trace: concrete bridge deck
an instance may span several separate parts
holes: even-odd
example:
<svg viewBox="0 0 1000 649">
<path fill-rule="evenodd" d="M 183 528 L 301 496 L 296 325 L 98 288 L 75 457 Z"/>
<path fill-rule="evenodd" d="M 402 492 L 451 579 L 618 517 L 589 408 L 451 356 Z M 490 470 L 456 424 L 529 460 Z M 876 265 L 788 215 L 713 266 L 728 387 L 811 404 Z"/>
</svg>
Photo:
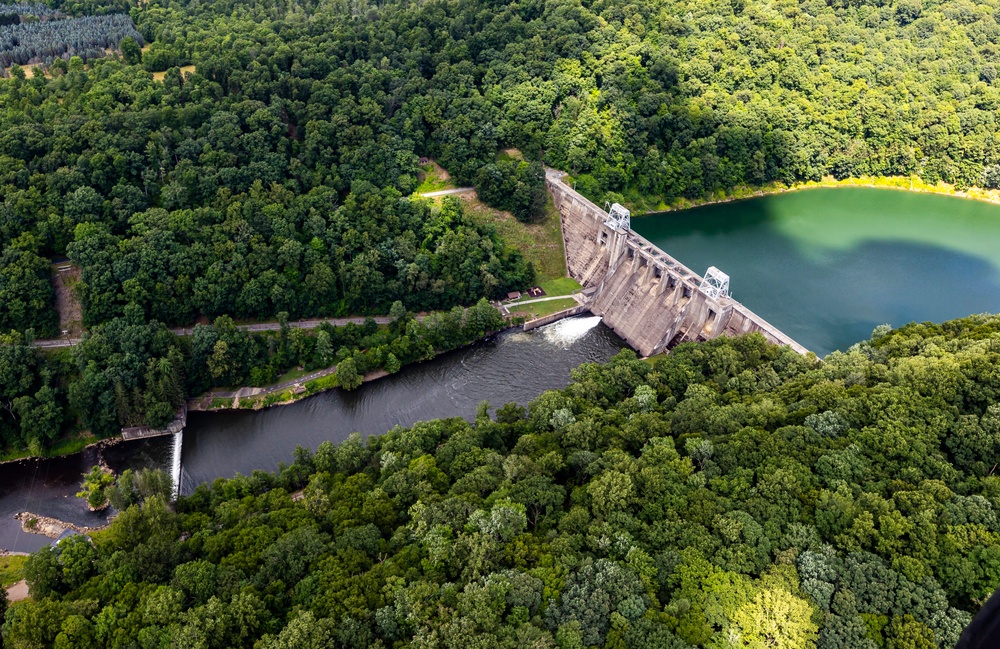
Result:
<svg viewBox="0 0 1000 649">
<path fill-rule="evenodd" d="M 609 214 L 562 182 L 563 173 L 552 169 L 546 171 L 547 184 L 560 215 L 569 275 L 583 284 L 588 308 L 645 357 L 663 352 L 682 342 L 707 340 L 718 336 L 760 332 L 772 343 L 788 346 L 800 354 L 807 354 L 808 350 L 762 318 L 728 296 L 714 297 L 701 289 L 702 277 L 633 231 L 614 227 L 607 223 Z"/>
</svg>

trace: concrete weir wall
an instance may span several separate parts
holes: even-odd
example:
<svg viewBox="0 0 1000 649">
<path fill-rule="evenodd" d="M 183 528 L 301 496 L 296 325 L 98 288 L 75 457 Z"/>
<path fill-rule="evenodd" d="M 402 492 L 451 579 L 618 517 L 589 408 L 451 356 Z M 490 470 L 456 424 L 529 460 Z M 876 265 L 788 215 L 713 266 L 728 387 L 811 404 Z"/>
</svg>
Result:
<svg viewBox="0 0 1000 649">
<path fill-rule="evenodd" d="M 639 235 L 630 230 L 620 231 L 606 224 L 607 213 L 562 182 L 560 172 L 548 170 L 547 183 L 560 215 L 569 275 L 584 285 L 585 294 L 592 293 L 586 307 L 645 357 L 660 353 L 682 342 L 707 340 L 717 336 L 761 332 L 770 342 L 789 346 L 798 353 L 807 354 L 805 348 L 738 302 L 728 297 L 714 299 L 700 289 L 701 277 Z"/>
</svg>

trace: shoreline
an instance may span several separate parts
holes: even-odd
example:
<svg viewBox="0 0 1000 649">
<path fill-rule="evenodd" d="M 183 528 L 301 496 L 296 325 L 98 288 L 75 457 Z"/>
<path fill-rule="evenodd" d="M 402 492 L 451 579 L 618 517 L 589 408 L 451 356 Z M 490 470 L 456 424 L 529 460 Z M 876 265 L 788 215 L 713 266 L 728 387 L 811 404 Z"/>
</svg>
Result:
<svg viewBox="0 0 1000 649">
<path fill-rule="evenodd" d="M 214 399 L 226 399 L 230 405 L 211 406 L 206 408 L 192 407 L 198 402 L 205 401 L 208 397 L 195 397 L 189 400 L 189 411 L 198 412 L 217 412 L 246 410 L 253 411 L 263 410 L 274 407 L 287 405 L 336 389 L 340 389 L 340 386 L 334 385 L 327 387 L 321 387 L 310 393 L 303 384 L 303 390 L 296 392 L 294 387 L 284 388 L 281 392 L 263 393 L 241 397 L 218 397 Z M 365 374 L 362 380 L 362 384 L 380 379 L 390 375 L 386 370 L 380 369 Z M 291 392 L 290 398 L 280 401 L 265 404 L 266 397 L 276 395 L 281 395 L 286 392 Z M 334 377 L 335 371 L 325 375 Z M 249 403 L 245 408 L 241 403 Z M 312 379 L 316 381 L 321 379 Z"/>
<path fill-rule="evenodd" d="M 655 209 L 637 208 L 632 215 L 637 218 L 643 218 L 702 207 L 800 191 L 825 188 L 831 189 L 857 187 L 947 196 L 991 204 L 1000 205 L 1000 189 L 994 190 L 972 187 L 965 190 L 957 190 L 955 186 L 941 182 L 934 185 L 930 185 L 915 177 L 863 177 L 838 180 L 829 177 L 819 181 L 807 181 L 786 185 L 782 183 L 754 189 L 747 188 L 743 191 L 716 198 L 698 199 L 680 199 L 670 206 L 661 202 Z"/>
<path fill-rule="evenodd" d="M 332 371 L 324 376 L 306 382 L 299 386 L 302 390 L 296 391 L 296 386 L 284 388 L 280 391 L 240 397 L 221 397 L 229 401 L 229 405 L 204 408 L 192 406 L 209 398 L 204 396 L 196 397 L 188 400 L 189 412 L 259 411 L 292 404 L 323 393 L 342 388 L 338 385 L 318 386 L 311 391 L 306 387 L 310 382 L 317 381 L 336 375 L 335 366 L 327 369 Z M 502 332 L 523 325 L 511 323 L 502 329 L 487 333 L 482 337 L 449 350 L 435 352 L 432 357 L 412 362 L 402 366 L 400 372 L 410 366 L 433 360 L 445 354 L 462 349 L 481 342 L 487 341 Z M 398 373 L 391 373 L 383 369 L 367 372 L 362 379 L 362 384 L 378 380 Z M 267 397 L 289 393 L 287 399 L 267 403 Z M 245 402 L 249 404 L 246 408 L 241 404 Z"/>
<path fill-rule="evenodd" d="M 7 465 L 23 462 L 32 462 L 42 460 L 50 460 L 68 457 L 81 453 L 89 449 L 97 449 L 99 451 L 126 441 L 120 437 L 108 437 L 110 438 L 97 439 L 78 449 L 66 452 L 49 455 L 38 455 L 15 458 L 4 460 L 0 460 L 0 467 Z M 103 465 L 103 457 L 100 457 L 98 462 Z"/>
<path fill-rule="evenodd" d="M 18 520 L 21 524 L 23 532 L 56 539 L 67 530 L 70 530 L 85 535 L 106 529 L 110 525 L 110 521 L 104 525 L 93 527 L 75 524 L 51 517 L 39 515 L 28 511 L 23 511 L 14 515 L 14 519 Z M 30 521 L 34 521 L 33 526 Z"/>
</svg>

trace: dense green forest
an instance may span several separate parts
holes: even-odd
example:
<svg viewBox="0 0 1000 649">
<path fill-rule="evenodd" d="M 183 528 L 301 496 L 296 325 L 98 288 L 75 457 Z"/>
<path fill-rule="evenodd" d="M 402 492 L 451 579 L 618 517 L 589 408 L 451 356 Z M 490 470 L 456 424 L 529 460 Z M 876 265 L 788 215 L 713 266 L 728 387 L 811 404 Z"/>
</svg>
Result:
<svg viewBox="0 0 1000 649">
<path fill-rule="evenodd" d="M 481 407 L 473 420 L 439 420 L 337 445 L 326 442 L 313 454 L 301 449 L 281 472 L 218 481 L 169 507 L 156 496 L 126 508 L 92 544 L 80 538 L 34 554 L 26 570 L 35 600 L 12 605 L 3 628 L 6 648 L 57 647 L 351 648 L 378 647 L 690 647 L 948 648 L 1000 579 L 1000 479 L 991 472 L 1000 452 L 1000 316 L 981 317 L 877 331 L 872 340 L 818 362 L 766 343 L 759 335 L 682 345 L 650 364 L 624 351 L 606 365 L 583 364 L 565 390 L 548 392 L 525 406 Z M 142 499 L 132 475 L 124 487 L 126 503 Z"/>
<path fill-rule="evenodd" d="M 196 318 L 385 312 L 395 299 L 414 310 L 466 304 L 530 282 L 530 268 L 492 234 L 455 217 L 437 218 L 429 207 L 400 200 L 416 187 L 418 155 L 434 156 L 461 184 L 482 180 L 512 210 L 535 203 L 539 175 L 496 163 L 497 150 L 510 146 L 573 174 L 580 189 L 598 199 L 624 194 L 695 198 L 738 185 L 870 174 L 918 174 L 926 180 L 994 186 L 1000 181 L 996 120 L 1000 2 L 959 0 L 741 0 L 626 2 L 622 0 L 489 2 L 466 0 L 380 3 L 300 0 L 230 2 L 52 0 L 51 7 L 75 17 L 128 11 L 150 48 L 140 54 L 132 41 L 123 53 L 87 67 L 79 57 L 54 62 L 51 79 L 14 69 L 0 89 L 0 246 L 31 237 L 0 268 L 0 295 L 27 305 L 52 300 L 32 277 L 37 259 L 66 254 L 83 268 L 84 317 L 90 325 L 119 316 L 130 303 L 162 322 L 191 322 Z M 29 310 L 20 325 L 51 333 L 45 314 Z"/>
<path fill-rule="evenodd" d="M 125 315 L 94 327 L 75 348 L 50 356 L 32 345 L 31 338 L 16 333 L 0 336 L 0 452 L 27 450 L 38 456 L 68 433 L 84 429 L 101 439 L 119 434 L 122 426 L 148 425 L 155 428 L 167 425 L 188 399 L 216 386 L 269 385 L 295 366 L 310 370 L 336 366 L 335 385 L 347 389 L 359 388 L 365 374 L 374 370 L 399 371 L 403 366 L 470 343 L 505 327 L 502 315 L 484 299 L 466 310 L 459 307 L 418 320 L 397 301 L 390 310 L 392 322 L 380 328 L 372 318 L 361 325 L 351 323 L 340 327 L 323 324 L 313 331 L 289 327 L 287 313 L 279 313 L 280 328 L 277 332 L 252 333 L 238 327 L 229 316 L 219 316 L 212 325 L 196 325 L 191 336 L 176 336 L 162 322 L 145 320 L 138 305 L 129 305 Z"/>
<path fill-rule="evenodd" d="M 921 174 L 925 179 L 993 185 L 1000 179 L 994 120 L 998 5 L 904 0 L 893 3 L 756 2 L 560 3 L 389 2 L 380 6 L 331 2 L 143 2 L 52 2 L 50 11 L 17 4 L 2 11 L 19 19 L 5 30 L 129 12 L 140 33 L 122 43 L 122 55 L 91 61 L 57 58 L 44 76 L 13 68 L 0 90 L 0 328 L 49 337 L 58 332 L 48 260 L 64 254 L 83 269 L 80 295 L 87 327 L 123 321 L 189 324 L 202 317 L 264 318 L 386 313 L 395 300 L 411 310 L 446 309 L 528 285 L 534 270 L 487 227 L 469 221 L 456 200 L 437 207 L 405 198 L 416 185 L 418 155 L 434 155 L 461 183 L 476 182 L 484 199 L 530 221 L 544 202 L 540 160 L 574 173 L 578 187 L 598 199 L 610 192 L 696 197 L 741 184 L 863 174 Z M 2 353 L 22 359 L 5 381 L 1 429 L 8 449 L 48 439 L 75 416 L 106 432 L 119 421 L 162 420 L 183 391 L 143 365 L 168 352 L 147 347 L 125 374 L 65 359 L 45 360 L 13 343 Z M 257 383 L 281 371 L 278 365 L 256 363 L 257 378 L 247 370 L 226 375 Z M 519 147 L 528 161 L 496 156 L 502 147 Z M 81 373 L 81 386 L 65 385 L 70 372 Z"/>
</svg>

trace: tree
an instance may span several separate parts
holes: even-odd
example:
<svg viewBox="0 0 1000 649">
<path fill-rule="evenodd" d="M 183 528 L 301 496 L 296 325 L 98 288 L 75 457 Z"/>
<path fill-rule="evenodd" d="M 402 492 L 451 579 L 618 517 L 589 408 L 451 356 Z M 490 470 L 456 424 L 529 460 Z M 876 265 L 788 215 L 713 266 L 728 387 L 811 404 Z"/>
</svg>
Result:
<svg viewBox="0 0 1000 649">
<path fill-rule="evenodd" d="M 732 621 L 738 637 L 738 646 L 751 647 L 772 646 L 793 649 L 803 649 L 814 644 L 817 634 L 817 627 L 811 619 L 812 610 L 808 603 L 780 588 L 767 588 L 757 592 L 751 601 L 742 606 L 734 613 Z"/>
<path fill-rule="evenodd" d="M 336 374 L 338 387 L 348 390 L 353 390 L 361 386 L 363 382 L 363 376 L 359 373 L 353 357 L 348 357 L 338 363 Z"/>
<path fill-rule="evenodd" d="M 611 622 L 612 614 L 617 614 L 630 621 L 640 619 L 647 608 L 641 583 L 631 571 L 611 561 L 602 559 L 591 565 L 585 566 L 571 574 L 559 596 L 558 604 L 550 604 L 546 612 L 546 621 L 551 629 L 560 629 L 571 623 L 578 623 L 584 646 L 598 645 L 602 644 Z"/>
<path fill-rule="evenodd" d="M 8 609 L 9 605 L 9 601 L 6 589 L 1 587 L 0 588 L 0 619 L 3 619 L 5 614 Z M 4 648 L 4 642 L 1 634 L 0 637 L 0 649 Z"/>
<path fill-rule="evenodd" d="M 109 504 L 109 488 L 114 486 L 115 479 L 112 473 L 99 466 L 95 465 L 84 477 L 80 492 L 76 496 L 84 499 L 92 510 L 98 510 L 106 508 Z"/>
<path fill-rule="evenodd" d="M 60 591 L 63 587 L 62 571 L 54 551 L 50 547 L 45 547 L 31 555 L 25 566 L 24 573 L 31 595 L 38 600 L 48 597 Z"/>
<path fill-rule="evenodd" d="M 140 505 L 148 499 L 155 496 L 165 501 L 172 499 L 174 486 L 170 475 L 163 470 L 146 467 L 138 471 L 127 469 L 122 472 L 115 485 L 107 489 L 107 493 L 110 504 L 116 509 L 120 511 L 134 505 Z"/>
<path fill-rule="evenodd" d="M 141 62 L 142 54 L 140 47 L 134 38 L 130 36 L 126 36 L 121 42 L 120 46 L 120 50 L 126 63 L 133 65 L 137 64 Z"/>
</svg>

